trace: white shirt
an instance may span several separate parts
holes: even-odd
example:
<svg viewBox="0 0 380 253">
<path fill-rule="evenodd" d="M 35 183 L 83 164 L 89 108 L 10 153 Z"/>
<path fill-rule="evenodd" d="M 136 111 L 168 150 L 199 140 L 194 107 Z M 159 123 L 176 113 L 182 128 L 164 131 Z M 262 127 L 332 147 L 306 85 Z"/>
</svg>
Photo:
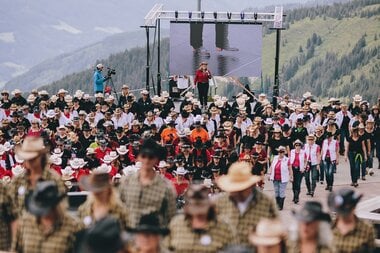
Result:
<svg viewBox="0 0 380 253">
<path fill-rule="evenodd" d="M 247 209 L 248 209 L 249 205 L 253 198 L 253 193 L 251 193 L 245 201 L 241 202 L 237 202 L 237 208 L 238 208 L 241 215 L 244 214 Z"/>
</svg>

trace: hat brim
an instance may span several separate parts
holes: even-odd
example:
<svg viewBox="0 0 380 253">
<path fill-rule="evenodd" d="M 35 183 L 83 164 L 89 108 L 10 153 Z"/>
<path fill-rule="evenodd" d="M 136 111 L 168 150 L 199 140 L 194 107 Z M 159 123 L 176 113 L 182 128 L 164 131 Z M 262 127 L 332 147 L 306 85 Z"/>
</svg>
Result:
<svg viewBox="0 0 380 253">
<path fill-rule="evenodd" d="M 217 181 L 217 184 L 223 191 L 228 192 L 236 192 L 245 190 L 257 183 L 261 181 L 261 177 L 253 175 L 246 180 L 245 182 L 235 182 L 231 180 L 230 175 L 229 177 L 228 175 L 229 174 L 221 176 Z"/>
<path fill-rule="evenodd" d="M 100 192 L 112 186 L 109 184 L 101 186 L 95 186 L 91 184 L 90 179 L 91 176 L 90 175 L 86 175 L 81 177 L 79 182 L 79 186 L 83 189 L 90 192 L 94 192 L 95 193 Z"/>
<path fill-rule="evenodd" d="M 255 234 L 249 236 L 249 241 L 253 244 L 257 246 L 272 246 L 280 243 L 281 242 L 281 238 L 277 237 L 261 237 Z"/>
<path fill-rule="evenodd" d="M 43 151 L 32 151 L 34 152 L 28 151 L 23 151 L 19 149 L 18 150 L 17 148 L 16 153 L 20 159 L 25 160 L 23 161 L 27 160 L 31 160 L 39 156 L 40 155 L 46 153 L 42 150 Z"/>
<path fill-rule="evenodd" d="M 48 214 L 55 206 L 57 206 L 60 201 L 67 195 L 63 194 L 57 197 L 57 199 L 48 205 L 42 206 L 38 204 L 34 201 L 32 197 L 32 193 L 30 193 L 30 194 L 25 200 L 25 204 L 27 211 L 36 216 L 44 216 Z"/>
<path fill-rule="evenodd" d="M 171 231 L 167 228 L 160 228 L 155 226 L 144 225 L 134 228 L 127 228 L 126 231 L 131 233 L 135 233 L 152 234 L 157 234 L 162 235 L 164 236 L 169 234 L 170 232 Z"/>
<path fill-rule="evenodd" d="M 302 212 L 299 211 L 297 212 L 293 210 L 292 212 L 296 220 L 302 222 L 307 222 L 305 223 L 316 221 L 325 221 L 330 222 L 331 220 L 331 218 L 329 214 L 325 213 L 321 213 L 316 216 L 314 215 L 303 215 Z"/>
</svg>

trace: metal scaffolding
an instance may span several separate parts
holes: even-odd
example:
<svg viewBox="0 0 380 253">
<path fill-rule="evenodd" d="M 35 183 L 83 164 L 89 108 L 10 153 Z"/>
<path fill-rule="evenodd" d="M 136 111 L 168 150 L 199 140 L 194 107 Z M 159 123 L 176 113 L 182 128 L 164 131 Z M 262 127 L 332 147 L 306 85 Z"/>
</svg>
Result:
<svg viewBox="0 0 380 253">
<path fill-rule="evenodd" d="M 140 27 L 147 29 L 147 43 L 149 43 L 149 29 L 151 28 L 158 29 L 158 37 L 160 37 L 160 21 L 162 20 L 174 22 L 200 22 L 209 23 L 213 22 L 218 23 L 245 23 L 252 24 L 267 23 L 272 24 L 272 29 L 276 30 L 276 45 L 275 68 L 275 76 L 273 90 L 273 105 L 277 106 L 277 98 L 279 95 L 279 75 L 278 71 L 279 67 L 280 42 L 281 32 L 284 28 L 283 27 L 284 16 L 283 11 L 283 7 L 275 7 L 274 12 L 238 12 L 216 11 L 212 12 L 208 11 L 190 11 L 168 10 L 164 10 L 163 4 L 155 4 L 151 10 L 147 14 L 144 19 L 144 25 Z M 146 84 L 148 90 L 149 88 L 149 44 L 147 44 L 147 77 Z M 158 64 L 157 87 L 158 94 L 160 94 L 161 88 L 161 83 L 160 64 Z M 158 62 L 160 62 L 160 45 L 158 41 Z"/>
</svg>

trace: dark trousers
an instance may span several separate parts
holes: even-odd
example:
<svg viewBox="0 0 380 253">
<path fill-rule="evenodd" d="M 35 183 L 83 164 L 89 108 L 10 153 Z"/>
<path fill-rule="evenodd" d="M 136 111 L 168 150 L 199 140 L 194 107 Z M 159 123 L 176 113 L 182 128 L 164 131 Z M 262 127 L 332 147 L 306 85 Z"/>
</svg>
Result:
<svg viewBox="0 0 380 253">
<path fill-rule="evenodd" d="M 327 186 L 333 186 L 334 180 L 334 168 L 336 165 L 336 163 L 331 161 L 325 161 L 327 160 L 323 161 L 323 166 L 326 174 L 326 178 Z"/>
<path fill-rule="evenodd" d="M 301 186 L 302 181 L 303 173 L 302 174 L 299 168 L 292 167 L 293 173 L 293 181 L 292 188 L 295 200 L 296 199 L 298 199 L 300 194 Z"/>
<path fill-rule="evenodd" d="M 324 182 L 322 181 L 324 181 L 325 173 L 325 168 L 323 163 L 320 163 L 319 177 L 320 181 Z"/>
<path fill-rule="evenodd" d="M 357 183 L 358 179 L 360 175 L 361 159 L 358 157 L 362 154 L 360 154 L 353 152 L 348 152 L 348 155 L 350 167 L 350 171 L 352 183 Z"/>
<path fill-rule="evenodd" d="M 309 165 L 310 169 L 304 173 L 305 177 L 305 180 L 307 188 L 309 192 L 314 192 L 316 187 L 316 184 L 318 180 L 319 175 L 316 165 Z"/>
<path fill-rule="evenodd" d="M 209 87 L 209 83 L 198 83 L 197 86 L 198 87 L 199 99 L 202 106 L 206 106 L 207 104 L 208 93 Z"/>
<path fill-rule="evenodd" d="M 349 133 L 348 129 L 342 129 L 344 128 L 340 129 L 340 135 L 339 148 L 340 152 L 342 152 L 343 153 L 345 149 L 345 141 L 347 138 L 349 134 Z"/>
</svg>

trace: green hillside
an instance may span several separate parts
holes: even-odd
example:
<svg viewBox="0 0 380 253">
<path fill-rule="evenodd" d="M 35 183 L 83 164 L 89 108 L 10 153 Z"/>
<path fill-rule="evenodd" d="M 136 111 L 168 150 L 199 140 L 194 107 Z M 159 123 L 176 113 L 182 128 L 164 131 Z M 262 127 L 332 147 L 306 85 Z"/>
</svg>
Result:
<svg viewBox="0 0 380 253">
<path fill-rule="evenodd" d="M 309 90 L 315 95 L 323 97 L 335 96 L 344 99 L 349 99 L 355 93 L 360 93 L 372 102 L 380 95 L 380 74 L 380 0 L 355 0 L 347 3 L 297 9 L 287 11 L 286 24 L 287 30 L 282 31 L 282 39 L 280 52 L 281 88 L 281 94 L 288 92 L 294 97 L 299 97 L 304 91 Z M 124 83 L 129 83 L 132 88 L 139 88 L 144 86 L 145 74 L 145 48 L 136 48 L 112 56 L 102 62 L 106 65 L 115 67 L 117 71 L 114 82 L 118 88 Z M 275 34 L 266 28 L 263 32 L 263 82 L 257 81 L 250 86 L 255 90 L 271 91 L 273 80 L 275 44 Z M 81 89 L 91 92 L 92 88 L 91 80 L 92 70 L 88 70 L 68 76 L 46 87 L 49 91 L 54 92 L 60 88 L 73 89 Z M 168 76 L 168 40 L 162 40 L 162 76 Z M 235 89 L 230 89 L 230 85 L 220 84 L 217 92 L 232 96 Z M 154 61 L 151 69 L 156 70 L 156 65 Z"/>
</svg>

